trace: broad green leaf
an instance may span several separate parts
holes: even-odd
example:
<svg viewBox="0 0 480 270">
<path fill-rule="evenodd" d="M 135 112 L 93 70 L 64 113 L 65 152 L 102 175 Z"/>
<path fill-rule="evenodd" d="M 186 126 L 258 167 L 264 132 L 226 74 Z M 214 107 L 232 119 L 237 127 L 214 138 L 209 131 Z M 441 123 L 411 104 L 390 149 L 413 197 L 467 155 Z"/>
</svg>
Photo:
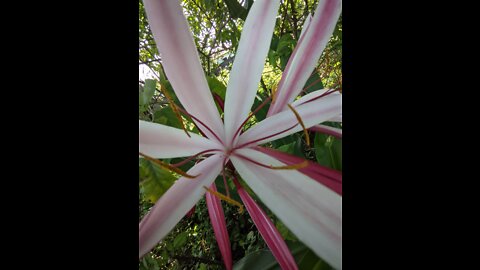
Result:
<svg viewBox="0 0 480 270">
<path fill-rule="evenodd" d="M 329 135 L 318 133 L 316 133 L 314 141 L 316 158 L 318 163 L 325 166 L 341 171 L 342 169 L 342 140 Z"/>
<path fill-rule="evenodd" d="M 214 76 L 209 76 L 211 77 L 207 77 L 207 80 L 210 90 L 215 93 L 219 95 L 224 100 L 225 100 L 226 86 Z"/>
<path fill-rule="evenodd" d="M 270 64 L 271 65 L 275 67 L 277 66 L 277 62 L 276 64 L 277 59 L 277 55 L 275 51 L 271 49 L 270 49 L 268 53 L 268 60 Z"/>
<path fill-rule="evenodd" d="M 334 163 L 334 168 L 340 171 L 342 171 L 342 140 L 332 137 L 332 144 L 330 148 L 330 154 Z"/>
<path fill-rule="evenodd" d="M 141 182 L 140 183 L 144 193 L 146 199 L 154 203 L 167 191 L 177 178 L 170 172 L 161 168 L 157 165 L 148 160 L 140 159 L 140 166 L 139 170 Z"/>
<path fill-rule="evenodd" d="M 270 104 L 267 103 L 267 104 L 258 111 L 255 115 L 256 121 L 259 122 L 265 119 L 268 112 L 268 111 Z M 264 100 L 264 98 L 263 98 L 258 95 L 257 95 L 254 101 L 254 103 L 251 109 L 253 111 L 257 109 L 262 103 Z"/>
<path fill-rule="evenodd" d="M 293 51 L 294 45 L 295 47 L 296 42 L 292 37 L 290 34 L 284 34 L 280 39 L 277 46 L 276 52 L 277 56 L 280 60 L 280 68 L 283 72 Z"/>
<path fill-rule="evenodd" d="M 274 51 L 276 51 L 278 46 L 279 40 L 280 38 L 274 33 L 272 37 L 272 40 L 270 45 L 270 49 Z"/>
<path fill-rule="evenodd" d="M 208 11 L 212 10 L 215 6 L 215 0 L 204 0 L 204 3 L 205 7 Z"/>
<path fill-rule="evenodd" d="M 173 245 L 175 249 L 177 249 L 183 247 L 187 241 L 188 236 L 188 232 L 186 231 L 185 231 L 176 236 L 176 237 L 173 242 Z"/>
<path fill-rule="evenodd" d="M 272 147 L 276 149 L 285 145 L 293 143 L 297 141 L 300 135 L 299 135 L 296 133 L 276 140 L 272 142 Z"/>
<path fill-rule="evenodd" d="M 143 92 L 144 104 L 146 104 L 151 100 L 154 95 L 156 88 L 156 81 L 151 79 L 146 79 L 145 82 L 145 84 L 143 88 Z"/>
<path fill-rule="evenodd" d="M 290 143 L 290 144 L 283 145 L 277 148 L 277 150 L 287 153 L 293 153 L 295 145 L 295 141 L 294 143 Z"/>
<path fill-rule="evenodd" d="M 139 84 L 139 105 L 141 106 L 145 105 L 144 94 L 144 88 L 143 86 Z"/>
<path fill-rule="evenodd" d="M 173 110 L 169 107 L 164 107 L 154 113 L 154 122 L 157 123 L 181 129 L 182 127 L 180 120 L 178 119 Z"/>
<path fill-rule="evenodd" d="M 322 270 L 331 270 L 332 268 L 324 261 L 319 258 L 313 251 L 309 250 L 308 251 L 304 253 L 302 257 L 297 260 L 298 268 L 301 269 Z"/>
<path fill-rule="evenodd" d="M 290 34 L 284 34 L 284 35 L 280 37 L 277 47 L 276 52 L 280 55 L 287 55 L 291 54 L 296 43 L 296 42 Z"/>
<path fill-rule="evenodd" d="M 224 1 L 228 8 L 230 14 L 233 19 L 240 18 L 244 20 L 246 19 L 248 11 L 236 0 L 224 0 Z"/>
<path fill-rule="evenodd" d="M 234 265 L 233 270 L 263 270 L 276 269 L 280 269 L 275 259 L 269 250 L 259 250 L 261 251 L 254 252 L 246 256 L 240 260 Z"/>
<path fill-rule="evenodd" d="M 279 270 L 281 269 L 272 254 L 270 250 L 266 249 L 254 252 L 246 256 L 237 262 L 233 267 L 234 270 Z M 299 269 L 331 270 L 332 268 L 320 258 L 315 255 L 310 249 L 298 241 L 294 242 L 290 241 L 286 241 L 287 244 L 294 258 L 297 263 Z"/>
<path fill-rule="evenodd" d="M 316 72 L 311 76 L 309 78 L 303 88 L 305 90 L 305 94 L 318 90 L 325 88 L 318 73 Z"/>
<path fill-rule="evenodd" d="M 298 157 L 305 158 L 303 151 L 303 145 L 302 138 L 300 137 L 298 137 L 296 141 L 288 144 L 281 145 L 281 146 L 277 148 L 277 150 L 294 155 Z"/>
</svg>

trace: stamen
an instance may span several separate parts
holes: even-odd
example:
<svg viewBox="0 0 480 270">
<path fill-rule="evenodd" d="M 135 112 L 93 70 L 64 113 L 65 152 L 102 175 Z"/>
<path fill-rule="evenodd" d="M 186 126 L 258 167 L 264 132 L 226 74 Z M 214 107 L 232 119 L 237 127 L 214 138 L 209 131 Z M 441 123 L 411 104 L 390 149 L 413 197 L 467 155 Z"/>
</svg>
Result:
<svg viewBox="0 0 480 270">
<path fill-rule="evenodd" d="M 276 99 L 277 89 L 278 89 L 278 85 L 274 85 L 271 90 L 272 104 L 275 103 Z"/>
<path fill-rule="evenodd" d="M 152 157 L 146 155 L 140 152 L 139 151 L 139 155 L 143 156 L 146 159 L 152 162 L 153 162 L 159 166 L 168 170 L 174 172 L 187 178 L 195 178 L 199 176 L 201 174 L 194 176 L 190 175 L 175 167 L 171 165 L 156 159 Z"/>
<path fill-rule="evenodd" d="M 220 199 L 223 200 L 228 203 L 239 207 L 239 213 L 242 214 L 243 212 L 243 205 L 239 203 L 239 202 L 228 197 L 220 193 L 209 188 L 205 186 L 202 187 L 208 192 Z"/>
<path fill-rule="evenodd" d="M 295 115 L 297 119 L 297 120 L 301 126 L 302 126 L 305 137 L 306 143 L 309 148 L 310 146 L 310 140 L 308 132 L 298 112 L 289 104 L 287 104 L 287 105 L 290 109 Z"/>
<path fill-rule="evenodd" d="M 180 107 L 177 108 L 183 113 L 196 121 L 207 129 L 217 140 L 223 144 L 224 144 L 222 140 L 218 137 L 218 135 L 213 132 L 210 128 L 197 118 L 186 111 Z M 200 129 L 199 130 L 200 132 Z"/>
<path fill-rule="evenodd" d="M 182 166 L 196 158 L 200 156 L 209 152 L 219 151 L 220 152 L 223 150 L 217 149 L 209 149 L 211 150 L 206 150 L 198 153 L 192 156 L 191 156 L 184 160 L 174 164 L 169 164 L 172 166 L 177 167 Z"/>
<path fill-rule="evenodd" d="M 183 130 L 184 130 L 188 137 L 191 137 L 187 130 L 182 118 L 177 108 L 176 104 L 174 104 L 173 100 L 170 96 L 166 90 L 166 89 L 161 83 L 160 85 L 160 91 L 163 93 L 171 107 L 175 115 L 180 122 Z"/>
<path fill-rule="evenodd" d="M 240 158 L 244 159 L 257 165 L 265 168 L 277 170 L 295 170 L 304 168 L 308 166 L 309 165 L 307 160 L 302 161 L 301 163 L 288 165 L 279 166 L 267 165 L 264 164 L 249 158 L 240 154 L 236 153 L 235 153 L 231 155 L 234 155 Z"/>
</svg>

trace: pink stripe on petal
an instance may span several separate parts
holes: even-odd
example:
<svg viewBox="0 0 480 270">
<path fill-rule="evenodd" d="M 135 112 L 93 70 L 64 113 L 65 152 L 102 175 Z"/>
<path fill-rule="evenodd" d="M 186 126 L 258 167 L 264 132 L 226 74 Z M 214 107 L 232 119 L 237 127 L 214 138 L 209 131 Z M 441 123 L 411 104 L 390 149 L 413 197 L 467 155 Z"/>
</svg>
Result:
<svg viewBox="0 0 480 270">
<path fill-rule="evenodd" d="M 309 161 L 309 165 L 307 167 L 297 170 L 308 176 L 314 180 L 326 186 L 340 195 L 342 195 L 342 173 L 333 169 L 319 165 L 319 164 Z M 304 159 L 282 152 L 273 149 L 262 147 L 255 147 L 255 150 L 257 150 L 271 156 L 288 165 L 298 164 L 304 161 Z"/>
<path fill-rule="evenodd" d="M 147 14 L 149 25 L 151 29 L 160 54 L 164 70 L 178 98 L 187 112 L 196 117 L 212 129 L 215 134 L 223 140 L 224 136 L 223 124 L 216 108 L 203 71 L 199 59 L 196 47 L 186 19 L 178 0 L 144 0 L 145 9 Z M 211 139 L 216 140 L 212 134 L 201 125 L 197 126 Z"/>
<path fill-rule="evenodd" d="M 213 228 L 216 239 L 225 265 L 228 270 L 232 270 L 232 260 L 231 247 L 228 233 L 226 225 L 225 218 L 220 199 L 213 195 L 208 192 L 207 191 L 206 195 L 206 201 L 211 223 Z M 210 187 L 212 190 L 217 191 L 215 184 L 214 182 Z"/>
<path fill-rule="evenodd" d="M 188 172 L 190 175 L 199 175 L 193 179 L 188 179 L 183 177 L 179 179 L 171 186 L 142 220 L 139 225 L 139 257 L 141 257 L 153 248 L 159 241 L 163 239 L 198 201 L 205 193 L 203 186 L 210 186 L 211 184 L 219 174 L 222 168 L 222 162 L 224 158 L 222 155 L 214 155 L 193 166 Z"/>
<path fill-rule="evenodd" d="M 342 129 L 337 128 L 324 125 L 317 125 L 310 128 L 308 129 L 311 131 L 317 132 L 333 136 L 340 139 L 342 138 Z"/>
<path fill-rule="evenodd" d="M 227 147 L 231 145 L 235 132 L 248 115 L 253 104 L 270 45 L 280 1 L 276 0 L 256 0 L 250 10 L 243 29 L 228 83 L 225 100 L 225 111 L 224 115 L 225 131 L 227 142 Z"/>
<path fill-rule="evenodd" d="M 292 102 L 297 95 L 302 91 L 302 89 L 315 66 L 330 38 L 341 12 L 342 6 L 341 0 L 320 0 L 312 20 L 308 24 L 301 37 L 288 62 L 276 93 L 276 100 L 269 109 L 268 116 L 273 115 L 287 109 L 287 103 Z"/>
<path fill-rule="evenodd" d="M 237 179 L 233 179 L 237 189 L 238 193 L 251 217 L 257 228 L 282 269 L 298 269 L 295 261 L 291 253 L 281 235 L 273 223 L 267 215 L 241 186 Z"/>
</svg>

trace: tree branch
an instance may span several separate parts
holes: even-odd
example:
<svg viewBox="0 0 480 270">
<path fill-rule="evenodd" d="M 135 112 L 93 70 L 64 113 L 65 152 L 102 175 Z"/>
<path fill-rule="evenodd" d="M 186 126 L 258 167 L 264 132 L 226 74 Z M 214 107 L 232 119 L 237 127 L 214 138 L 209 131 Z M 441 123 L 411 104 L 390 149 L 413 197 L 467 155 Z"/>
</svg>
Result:
<svg viewBox="0 0 480 270">
<path fill-rule="evenodd" d="M 297 41 L 298 39 L 298 22 L 298 18 L 297 20 L 296 15 L 295 4 L 293 0 L 289 0 L 292 12 L 291 13 L 292 16 L 291 16 L 293 24 L 293 31 L 294 37 Z"/>
</svg>

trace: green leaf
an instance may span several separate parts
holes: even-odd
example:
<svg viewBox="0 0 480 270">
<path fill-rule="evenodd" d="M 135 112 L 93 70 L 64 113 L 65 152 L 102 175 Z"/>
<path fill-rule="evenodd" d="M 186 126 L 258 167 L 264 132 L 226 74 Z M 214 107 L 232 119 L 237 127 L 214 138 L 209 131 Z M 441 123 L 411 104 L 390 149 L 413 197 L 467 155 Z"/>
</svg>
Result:
<svg viewBox="0 0 480 270">
<path fill-rule="evenodd" d="M 341 171 L 342 169 L 342 140 L 329 135 L 318 133 L 316 133 L 314 141 L 316 158 L 318 162 L 322 165 Z"/>
<path fill-rule="evenodd" d="M 144 94 L 144 88 L 143 86 L 139 84 L 139 104 L 140 106 L 145 105 Z"/>
<path fill-rule="evenodd" d="M 270 105 L 268 104 L 267 104 L 259 110 L 255 115 L 257 122 L 259 122 L 265 119 Z M 251 109 L 252 109 L 252 111 L 259 107 L 265 99 L 260 97 L 258 94 L 254 100 L 254 103 Z"/>
<path fill-rule="evenodd" d="M 277 66 L 277 62 L 276 64 L 277 59 L 277 55 L 275 51 L 270 49 L 268 53 L 268 60 L 270 64 L 271 65 L 275 67 Z"/>
<path fill-rule="evenodd" d="M 207 80 L 210 90 L 215 93 L 219 95 L 224 100 L 225 100 L 226 88 L 226 86 L 214 76 L 209 76 L 211 77 L 207 77 Z"/>
<path fill-rule="evenodd" d="M 318 257 L 313 251 L 309 250 L 305 253 L 299 261 L 298 259 L 298 268 L 301 269 L 322 270 L 331 270 L 332 268 L 325 262 Z"/>
<path fill-rule="evenodd" d="M 290 144 L 296 142 L 300 136 L 296 133 L 276 140 L 272 142 L 272 144 L 273 148 L 278 149 L 278 148 L 283 146 L 284 145 Z"/>
<path fill-rule="evenodd" d="M 177 117 L 171 107 L 164 107 L 154 113 L 154 122 L 157 123 L 181 129 L 182 127 L 180 120 Z"/>
<path fill-rule="evenodd" d="M 140 183 L 144 193 L 146 199 L 154 203 L 167 191 L 174 182 L 176 178 L 172 173 L 166 170 L 161 168 L 157 165 L 148 160 L 140 159 L 139 169 L 140 177 L 141 182 Z"/>
<path fill-rule="evenodd" d="M 296 42 L 290 34 L 284 34 L 284 35 L 280 37 L 277 47 L 276 52 L 280 55 L 287 55 L 289 56 L 293 50 L 294 47 Z"/>
<path fill-rule="evenodd" d="M 275 51 L 277 49 L 279 41 L 279 37 L 275 34 L 273 34 L 271 43 L 270 45 L 270 49 Z"/>
<path fill-rule="evenodd" d="M 145 84 L 143 88 L 143 98 L 144 104 L 146 104 L 151 100 L 154 95 L 156 88 L 156 81 L 151 79 L 146 79 L 145 82 Z"/>
<path fill-rule="evenodd" d="M 215 6 L 215 1 L 213 0 L 204 0 L 204 4 L 206 8 L 208 11 L 212 10 Z"/>
<path fill-rule="evenodd" d="M 290 143 L 290 144 L 283 145 L 277 148 L 277 150 L 287 153 L 293 153 L 295 145 L 295 141 L 294 143 Z"/>
<path fill-rule="evenodd" d="M 297 263 L 299 269 L 331 270 L 332 268 L 314 253 L 307 247 L 299 241 L 294 242 L 290 241 L 286 241 L 287 244 L 294 258 Z M 240 260 L 234 265 L 233 270 L 279 270 L 281 269 L 277 262 L 273 256 L 270 250 L 266 249 L 254 252 L 246 256 Z"/>
<path fill-rule="evenodd" d="M 317 90 L 324 89 L 324 86 L 318 73 L 316 72 L 311 76 L 309 78 L 302 89 L 305 89 L 305 94 L 312 92 Z"/>
<path fill-rule="evenodd" d="M 288 144 L 281 145 L 281 146 L 277 148 L 277 150 L 294 155 L 298 157 L 305 158 L 302 145 L 303 145 L 301 137 L 298 137 L 296 141 Z"/>
<path fill-rule="evenodd" d="M 269 250 L 261 250 L 252 253 L 246 256 L 240 260 L 234 265 L 233 270 L 261 270 L 276 269 L 280 269 L 275 259 Z"/>
<path fill-rule="evenodd" d="M 187 241 L 188 236 L 188 232 L 186 231 L 185 231 L 176 236 L 176 237 L 173 242 L 173 245 L 175 249 L 177 249 L 183 247 Z"/>
<path fill-rule="evenodd" d="M 230 15 L 233 19 L 240 18 L 244 20 L 246 19 L 248 11 L 236 0 L 224 0 L 225 4 L 226 4 L 229 11 Z"/>
</svg>

